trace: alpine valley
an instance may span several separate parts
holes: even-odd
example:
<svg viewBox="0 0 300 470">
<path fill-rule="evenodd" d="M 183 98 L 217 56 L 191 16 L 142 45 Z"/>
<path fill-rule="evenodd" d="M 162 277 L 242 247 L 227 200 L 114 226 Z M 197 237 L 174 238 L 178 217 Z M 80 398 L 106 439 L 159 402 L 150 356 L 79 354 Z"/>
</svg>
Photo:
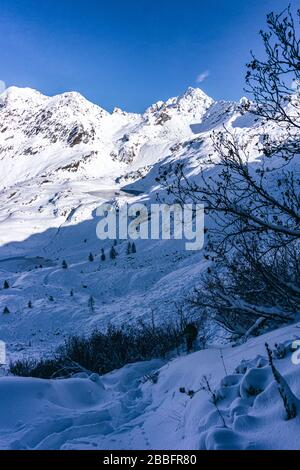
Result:
<svg viewBox="0 0 300 470">
<path fill-rule="evenodd" d="M 33 89 L 10 87 L 0 95 L 0 286 L 8 285 L 0 291 L 0 338 L 6 345 L 8 362 L 24 358 L 51 357 L 59 346 L 72 335 L 88 335 L 95 330 L 103 331 L 110 325 L 132 325 L 140 321 L 158 323 L 178 320 L 178 311 L 210 264 L 203 251 L 186 251 L 185 240 L 135 240 L 136 252 L 128 254 L 128 241 L 99 240 L 96 235 L 97 208 L 105 201 L 118 208 L 136 201 L 149 204 L 168 196 L 158 177 L 163 169 L 180 162 L 184 163 L 187 178 L 191 181 L 199 181 L 201 163 L 213 150 L 211 134 L 225 128 L 250 149 L 254 166 L 261 156 L 258 144 L 266 133 L 280 136 L 283 131 L 273 123 L 264 123 L 246 111 L 240 102 L 215 101 L 198 88 L 190 88 L 180 96 L 153 104 L 142 114 L 132 114 L 117 108 L 111 113 L 92 103 L 75 91 L 48 98 Z M 232 347 L 219 329 L 213 326 L 209 347 L 189 354 L 183 353 L 165 358 L 130 364 L 103 375 L 83 371 L 69 378 L 57 379 L 24 378 L 9 375 L 5 366 L 1 368 L 0 389 L 0 448 L 7 449 L 293 449 L 299 448 L 299 416 L 286 422 L 281 398 L 268 363 L 264 344 L 282 344 L 288 352 L 276 365 L 292 387 L 295 394 L 300 397 L 299 366 L 294 365 L 287 345 L 299 337 L 299 324 L 293 323 Z M 211 386 L 218 389 L 219 408 L 215 407 L 206 390 L 200 386 L 200 377 L 211 375 Z M 114 242 L 117 255 L 113 260 L 107 255 Z M 220 421 L 220 409 L 226 421 L 226 427 Z"/>
</svg>

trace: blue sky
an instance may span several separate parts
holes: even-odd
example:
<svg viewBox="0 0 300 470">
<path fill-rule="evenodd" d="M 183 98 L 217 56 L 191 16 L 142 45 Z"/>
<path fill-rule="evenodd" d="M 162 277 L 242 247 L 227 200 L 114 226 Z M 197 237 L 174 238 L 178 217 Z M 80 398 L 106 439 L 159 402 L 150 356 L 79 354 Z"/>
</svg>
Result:
<svg viewBox="0 0 300 470">
<path fill-rule="evenodd" d="M 258 31 L 265 26 L 265 14 L 273 10 L 280 11 L 287 6 L 288 0 L 75 0 L 0 0 L 0 30 L 1 46 L 0 77 L 7 85 L 30 86 L 50 95 L 76 89 L 89 99 L 109 110 L 117 105 L 129 111 L 140 112 L 155 101 L 180 94 L 189 86 L 198 86 L 215 99 L 239 99 L 243 94 L 245 67 L 251 49 L 260 53 L 262 49 Z M 299 3 L 295 0 L 291 0 L 293 6 Z"/>
</svg>

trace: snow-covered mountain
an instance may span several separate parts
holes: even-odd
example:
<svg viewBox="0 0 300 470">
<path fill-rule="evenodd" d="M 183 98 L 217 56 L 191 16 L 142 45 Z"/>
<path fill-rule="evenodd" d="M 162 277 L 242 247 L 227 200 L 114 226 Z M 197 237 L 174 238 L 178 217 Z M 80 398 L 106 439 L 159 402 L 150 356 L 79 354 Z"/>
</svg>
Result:
<svg viewBox="0 0 300 470">
<path fill-rule="evenodd" d="M 180 97 L 157 103 L 149 108 L 143 115 L 132 114 L 116 109 L 111 114 L 86 100 L 78 93 L 67 93 L 49 98 L 42 95 L 35 90 L 12 87 L 0 96 L 0 166 L 1 204 L 1 219 L 17 220 L 19 214 L 33 216 L 40 213 L 38 225 L 42 228 L 61 225 L 69 214 L 81 204 L 84 198 L 86 203 L 93 201 L 89 192 L 107 187 L 114 188 L 118 186 L 115 182 L 131 181 L 145 175 L 153 165 L 170 152 L 170 148 L 193 135 L 190 125 L 199 123 L 213 101 L 198 89 L 189 89 Z M 1 226 L 0 233 L 0 243 L 24 239 L 24 226 L 21 232 L 14 226 L 14 239 Z M 34 228 L 30 227 L 28 232 L 25 228 L 26 237 L 34 232 Z"/>
<path fill-rule="evenodd" d="M 159 102 L 152 106 L 142 115 L 127 113 L 117 108 L 111 114 L 89 102 L 78 93 L 72 92 L 49 98 L 34 90 L 11 87 L 0 96 L 1 128 L 1 186 L 6 187 L 35 178 L 41 182 L 48 177 L 59 179 L 98 178 L 119 175 L 125 167 L 122 163 L 128 164 L 134 162 L 135 167 L 147 162 L 154 163 L 157 159 L 157 151 L 170 144 L 191 136 L 190 124 L 199 122 L 212 102 L 201 90 L 188 89 L 186 93 L 178 98 L 173 98 L 165 102 Z M 163 147 L 155 150 L 155 157 L 148 155 L 154 152 L 154 145 Z"/>
<path fill-rule="evenodd" d="M 161 164 L 183 160 L 191 177 L 197 175 L 199 163 L 211 150 L 211 132 L 225 125 L 230 128 L 242 139 L 247 139 L 254 148 L 261 132 L 260 125 L 249 116 L 241 113 L 239 103 L 214 101 L 198 89 L 190 88 L 180 96 L 153 104 L 142 115 L 127 113 L 117 108 L 111 113 L 89 102 L 79 94 L 73 92 L 47 98 L 35 90 L 12 87 L 5 91 L 0 98 L 0 284 L 7 280 L 12 288 L 0 294 L 0 311 L 7 307 L 11 313 L 0 317 L 0 338 L 21 348 L 34 344 L 46 349 L 58 342 L 78 325 L 84 331 L 105 325 L 110 321 L 131 321 L 154 310 L 158 319 L 162 316 L 174 315 L 175 305 L 194 285 L 201 271 L 207 267 L 200 252 L 186 252 L 183 241 L 149 240 L 137 242 L 138 252 L 134 258 L 126 256 L 127 241 L 119 242 L 117 262 L 100 263 L 100 249 L 108 250 L 112 241 L 100 242 L 96 236 L 96 210 L 103 201 L 111 201 L 119 206 L 128 201 L 153 201 L 160 188 L 156 180 Z M 91 294 L 96 298 L 96 308 L 92 317 L 86 305 Z M 69 270 L 61 270 L 62 259 L 68 260 Z M 95 263 L 88 263 L 89 252 L 94 254 Z M 26 307 L 29 301 L 35 306 L 32 310 Z M 70 299 L 71 289 L 76 294 Z M 48 297 L 56 299 L 53 304 Z"/>
</svg>

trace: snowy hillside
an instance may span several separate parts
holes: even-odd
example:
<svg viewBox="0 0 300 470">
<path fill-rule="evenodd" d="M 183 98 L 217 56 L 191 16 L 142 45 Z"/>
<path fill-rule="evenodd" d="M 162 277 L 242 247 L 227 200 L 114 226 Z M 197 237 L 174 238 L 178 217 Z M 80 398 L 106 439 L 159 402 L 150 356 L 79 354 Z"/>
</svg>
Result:
<svg viewBox="0 0 300 470">
<path fill-rule="evenodd" d="M 105 329 L 110 324 L 134 323 L 139 319 L 153 319 L 158 323 L 177 316 L 181 303 L 191 291 L 209 264 L 202 251 L 185 251 L 185 240 L 136 240 L 136 253 L 127 254 L 127 240 L 116 240 L 117 259 L 110 259 L 108 253 L 114 241 L 101 242 L 96 235 L 96 209 L 107 200 L 117 207 L 137 201 L 149 204 L 165 193 L 157 179 L 161 168 L 177 162 L 185 162 L 188 178 L 198 180 L 200 165 L 212 151 L 211 132 L 227 127 L 241 143 L 248 145 L 254 165 L 260 156 L 257 144 L 265 132 L 279 134 L 279 129 L 270 124 L 264 124 L 241 109 L 240 103 L 215 101 L 198 89 L 190 88 L 181 96 L 153 104 L 142 115 L 127 113 L 117 108 L 111 113 L 89 102 L 78 93 L 66 93 L 53 97 L 47 97 L 34 90 L 11 87 L 0 96 L 0 340 L 6 341 L 8 359 L 49 355 L 70 335 Z M 266 358 L 265 344 L 288 343 L 283 359 L 276 359 L 276 366 L 284 375 L 296 396 L 300 397 L 299 369 L 291 362 L 290 342 L 299 338 L 299 325 L 293 325 L 267 334 L 236 347 L 224 346 L 225 369 L 219 348 L 225 337 L 215 337 L 211 348 L 168 361 L 157 360 L 131 365 L 101 377 L 82 375 L 64 380 L 47 380 L 0 377 L 0 448 L 18 449 L 127 448 L 217 449 L 299 448 L 296 430 L 300 419 L 285 421 L 283 405 Z M 212 374 L 211 385 L 218 390 L 218 411 L 205 391 L 199 391 L 202 376 Z M 150 379 L 157 370 L 157 384 Z M 95 300 L 92 310 L 89 301 L 91 296 Z M 248 360 L 235 372 L 242 359 Z M 105 262 L 100 258 L 104 250 Z"/>
<path fill-rule="evenodd" d="M 0 312 L 7 307 L 10 313 L 0 317 L 0 338 L 9 344 L 9 352 L 52 348 L 77 327 L 84 332 L 104 327 L 110 322 L 131 322 L 141 317 L 149 317 L 153 311 L 157 321 L 177 315 L 178 305 L 199 279 L 199 274 L 208 267 L 202 252 L 185 251 L 184 241 L 148 240 L 137 240 L 137 253 L 133 256 L 126 256 L 127 241 L 119 241 L 116 248 L 119 256 L 114 260 L 101 261 L 101 248 L 108 254 L 112 241 L 100 242 L 96 236 L 96 210 L 102 202 L 109 201 L 118 206 L 132 201 L 155 202 L 161 186 L 155 181 L 161 166 L 180 161 L 185 162 L 188 176 L 194 179 L 199 173 L 199 164 L 211 150 L 211 131 L 226 127 L 234 132 L 240 140 L 249 142 L 254 160 L 258 153 L 255 146 L 263 131 L 262 125 L 250 115 L 241 112 L 239 103 L 215 102 L 198 89 L 189 88 L 182 96 L 151 105 L 143 115 L 128 114 L 116 108 L 112 114 L 85 100 L 79 93 L 68 93 L 48 98 L 33 90 L 11 87 L 0 96 L 1 131 L 0 136 L 0 285 L 7 281 L 11 289 L 1 290 Z M 91 295 L 96 300 L 93 315 L 87 305 Z M 67 260 L 68 270 L 61 269 L 63 260 Z M 89 253 L 93 254 L 94 262 L 88 262 Z"/>
<path fill-rule="evenodd" d="M 12 288 L 2 293 L 0 300 L 2 310 L 7 306 L 11 314 L 1 317 L 0 330 L 1 338 L 7 342 L 18 343 L 18 349 L 36 343 L 51 347 L 78 324 L 86 331 L 97 326 L 106 325 L 108 321 L 127 320 L 149 314 L 149 305 L 154 305 L 159 319 L 161 308 L 172 316 L 174 312 L 174 301 L 182 295 L 182 289 L 191 287 L 200 269 L 199 254 L 192 255 L 184 250 L 183 243 L 167 243 L 158 241 L 138 242 L 138 253 L 133 257 L 126 256 L 126 242 L 120 242 L 118 261 L 99 262 L 101 248 L 108 250 L 111 242 L 100 243 L 96 236 L 96 223 L 95 210 L 103 201 L 113 201 L 117 205 L 136 200 L 150 200 L 155 198 L 154 178 L 160 161 L 174 155 L 183 147 L 190 148 L 190 139 L 196 139 L 192 126 L 199 126 L 203 120 L 211 121 L 210 109 L 215 103 L 200 90 L 190 88 L 182 96 L 154 104 L 142 115 L 128 114 L 116 108 L 111 114 L 88 102 L 77 93 L 66 93 L 50 99 L 33 90 L 12 87 L 1 95 L 0 171 L 1 179 L 0 206 L 0 285 L 6 278 Z M 97 299 L 95 313 L 91 316 L 86 304 L 91 294 Z M 134 186 L 129 194 L 120 190 L 129 183 Z M 64 258 L 70 267 L 66 272 L 60 269 Z M 89 252 L 94 254 L 95 263 L 88 263 Z M 30 300 L 34 309 L 26 308 Z M 70 298 L 70 290 L 74 290 L 74 297 Z M 54 302 L 49 302 L 49 297 L 54 298 Z"/>
</svg>

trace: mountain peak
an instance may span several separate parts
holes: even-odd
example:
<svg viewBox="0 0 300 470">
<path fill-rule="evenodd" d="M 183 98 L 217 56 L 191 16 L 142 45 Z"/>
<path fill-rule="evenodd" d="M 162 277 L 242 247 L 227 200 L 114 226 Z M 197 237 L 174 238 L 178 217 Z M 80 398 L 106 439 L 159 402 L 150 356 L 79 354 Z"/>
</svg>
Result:
<svg viewBox="0 0 300 470">
<path fill-rule="evenodd" d="M 99 114 L 103 115 L 108 114 L 104 109 L 88 100 L 81 94 L 75 91 L 66 92 L 52 96 L 47 96 L 34 89 L 27 87 L 23 87 L 11 86 L 4 91 L 0 96 L 0 106 L 6 106 L 12 109 L 20 111 L 26 109 L 29 113 L 32 108 L 38 108 L 43 106 L 48 108 L 65 109 L 69 109 L 84 114 L 91 112 L 95 114 Z"/>
<path fill-rule="evenodd" d="M 186 97 L 190 96 L 197 97 L 202 97 L 204 98 L 209 96 L 203 91 L 203 90 L 198 87 L 195 87 L 189 86 L 185 92 L 180 96 L 182 97 Z"/>
<path fill-rule="evenodd" d="M 103 108 L 93 103 L 87 99 L 81 94 L 79 92 L 71 91 L 69 92 L 65 92 L 54 96 L 49 98 L 49 107 L 54 108 L 52 107 L 59 108 L 69 108 L 84 115 L 88 115 L 90 112 L 103 115 L 108 114 Z"/>
<path fill-rule="evenodd" d="M 199 88 L 194 88 L 190 86 L 184 93 L 177 98 L 178 103 L 179 102 L 186 101 L 194 101 L 192 100 L 201 101 L 209 101 L 212 103 L 214 100 L 208 96 L 205 92 Z"/>
<path fill-rule="evenodd" d="M 28 87 L 22 87 L 14 86 L 15 85 L 8 87 L 2 94 L 2 95 L 11 96 L 45 96 L 40 92 L 32 88 Z"/>
<path fill-rule="evenodd" d="M 49 98 L 38 91 L 28 87 L 23 88 L 14 86 L 11 86 L 4 91 L 0 96 L 0 103 L 3 104 L 13 105 L 16 104 L 19 106 L 28 107 L 30 102 L 30 105 L 34 104 L 39 105 L 46 101 Z"/>
<path fill-rule="evenodd" d="M 176 110 L 177 113 L 185 115 L 188 115 L 193 118 L 200 119 L 206 111 L 214 102 L 214 100 L 204 93 L 201 89 L 197 88 L 190 87 L 182 94 L 177 97 L 171 98 L 165 103 L 164 103 L 163 107 Z"/>
</svg>

